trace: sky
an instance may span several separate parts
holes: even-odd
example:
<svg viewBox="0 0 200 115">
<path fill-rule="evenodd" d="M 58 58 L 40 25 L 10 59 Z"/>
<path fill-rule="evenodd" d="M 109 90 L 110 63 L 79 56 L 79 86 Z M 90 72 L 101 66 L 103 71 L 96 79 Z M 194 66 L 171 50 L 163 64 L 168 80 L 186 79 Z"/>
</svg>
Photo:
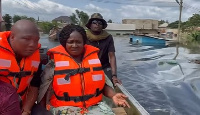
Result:
<svg viewBox="0 0 200 115">
<path fill-rule="evenodd" d="M 9 14 L 12 16 L 15 15 L 25 15 L 29 17 L 33 17 L 37 20 L 39 16 L 39 19 L 45 21 L 50 21 L 59 16 L 68 16 L 72 15 L 73 12 L 74 14 L 76 9 L 86 12 L 89 16 L 92 14 L 97 12 L 102 14 L 105 20 L 107 21 L 110 19 L 115 23 L 121 23 L 123 18 L 124 19 L 148 19 L 163 20 L 167 20 L 171 22 L 178 20 L 179 16 L 179 4 L 175 1 L 177 0 L 2 0 L 2 15 Z M 200 0 L 183 0 L 183 7 L 182 20 L 185 21 L 195 13 L 199 13 L 200 9 L 199 7 L 200 3 Z"/>
</svg>

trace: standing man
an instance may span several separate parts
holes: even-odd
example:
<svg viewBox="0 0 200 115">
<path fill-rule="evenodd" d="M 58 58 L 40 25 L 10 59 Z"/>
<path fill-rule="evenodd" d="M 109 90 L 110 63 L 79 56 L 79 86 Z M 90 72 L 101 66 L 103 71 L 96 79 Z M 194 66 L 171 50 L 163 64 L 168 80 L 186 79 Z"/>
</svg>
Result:
<svg viewBox="0 0 200 115">
<path fill-rule="evenodd" d="M 38 88 L 40 84 L 40 76 L 35 75 L 36 71 L 37 72 L 40 61 L 40 56 L 39 52 L 40 44 L 38 43 L 39 39 L 39 34 L 37 26 L 32 22 L 27 20 L 18 20 L 13 26 L 11 30 L 12 31 L 0 32 L 0 80 L 6 82 L 10 84 L 16 88 L 18 93 L 21 100 L 21 114 L 24 115 L 30 115 L 31 113 L 32 108 L 35 103 L 37 99 L 38 93 Z"/>
<path fill-rule="evenodd" d="M 117 79 L 117 68 L 116 63 L 115 50 L 114 43 L 112 35 L 111 35 L 104 30 L 107 26 L 107 22 L 103 19 L 103 16 L 99 13 L 95 13 L 91 15 L 91 17 L 86 25 L 86 26 L 89 30 L 85 33 L 87 33 L 88 42 L 87 44 L 94 46 L 100 49 L 100 52 L 98 53 L 99 57 L 100 60 L 104 71 L 108 78 L 112 81 L 114 85 L 117 83 L 121 83 L 121 81 Z"/>
</svg>

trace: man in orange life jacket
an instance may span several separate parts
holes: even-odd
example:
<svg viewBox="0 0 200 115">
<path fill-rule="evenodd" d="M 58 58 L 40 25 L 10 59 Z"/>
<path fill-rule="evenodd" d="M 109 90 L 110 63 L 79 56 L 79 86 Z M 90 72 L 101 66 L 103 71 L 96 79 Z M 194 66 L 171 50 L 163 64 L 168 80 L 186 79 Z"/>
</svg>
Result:
<svg viewBox="0 0 200 115">
<path fill-rule="evenodd" d="M 33 106 L 34 105 L 38 95 L 38 88 L 40 84 L 40 78 L 39 76 L 35 74 L 37 72 L 40 60 L 40 56 L 39 52 L 40 44 L 38 43 L 39 39 L 39 33 L 37 27 L 33 22 L 26 20 L 18 20 L 13 26 L 11 30 L 12 31 L 0 32 L 0 80 L 11 84 L 16 88 L 22 103 L 21 109 L 22 111 L 22 115 L 29 115 Z"/>
</svg>

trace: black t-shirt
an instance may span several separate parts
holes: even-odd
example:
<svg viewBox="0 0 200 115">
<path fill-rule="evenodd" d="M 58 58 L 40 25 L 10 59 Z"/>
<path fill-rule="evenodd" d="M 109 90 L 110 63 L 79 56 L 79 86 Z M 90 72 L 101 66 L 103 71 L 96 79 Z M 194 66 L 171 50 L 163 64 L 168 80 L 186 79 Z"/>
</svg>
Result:
<svg viewBox="0 0 200 115">
<path fill-rule="evenodd" d="M 36 87 L 40 87 L 41 77 L 40 76 L 42 72 L 42 65 L 40 62 L 40 64 L 36 73 L 37 74 L 34 74 L 33 78 L 30 83 L 31 86 Z"/>
<path fill-rule="evenodd" d="M 100 53 L 99 51 L 98 55 L 102 65 L 103 69 L 109 67 L 110 67 L 109 58 L 108 53 L 111 52 L 115 52 L 114 41 L 112 36 L 110 35 L 105 39 L 104 39 L 97 41 L 89 41 L 88 39 L 87 44 L 90 45 L 91 45 L 100 49 Z"/>
</svg>

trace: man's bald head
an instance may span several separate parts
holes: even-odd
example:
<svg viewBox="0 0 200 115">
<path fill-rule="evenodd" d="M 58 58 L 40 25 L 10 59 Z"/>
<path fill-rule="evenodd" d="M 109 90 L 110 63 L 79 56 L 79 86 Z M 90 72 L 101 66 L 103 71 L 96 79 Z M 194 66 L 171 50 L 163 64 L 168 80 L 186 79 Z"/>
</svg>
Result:
<svg viewBox="0 0 200 115">
<path fill-rule="evenodd" d="M 37 27 L 36 24 L 28 20 L 19 20 L 12 26 L 11 31 L 10 40 L 11 46 L 15 53 L 21 57 L 25 57 L 29 56 L 33 54 L 37 48 L 39 39 L 39 32 Z"/>
<path fill-rule="evenodd" d="M 34 23 L 29 20 L 23 20 L 25 19 L 21 20 L 20 20 L 15 23 L 12 27 L 11 30 L 12 33 L 22 33 L 20 32 L 25 33 L 30 33 L 39 34 L 38 29 L 35 23 Z"/>
</svg>

